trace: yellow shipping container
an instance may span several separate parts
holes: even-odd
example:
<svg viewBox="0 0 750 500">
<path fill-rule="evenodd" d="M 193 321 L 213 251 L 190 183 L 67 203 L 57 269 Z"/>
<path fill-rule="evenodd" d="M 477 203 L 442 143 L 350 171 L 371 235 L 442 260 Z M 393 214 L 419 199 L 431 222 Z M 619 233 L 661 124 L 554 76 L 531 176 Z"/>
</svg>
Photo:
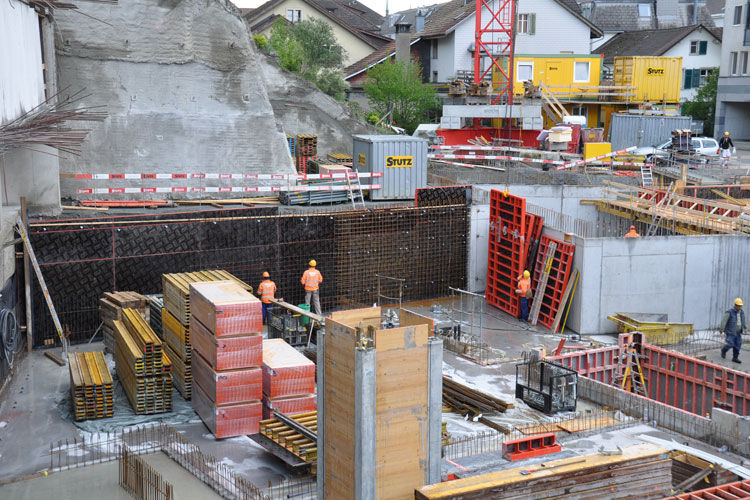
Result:
<svg viewBox="0 0 750 500">
<path fill-rule="evenodd" d="M 682 57 L 667 57 L 634 56 L 630 57 L 614 57 L 614 86 L 632 86 L 636 88 L 626 91 L 622 90 L 624 95 L 615 96 L 615 100 L 632 103 L 643 103 L 647 102 L 672 104 L 679 103 L 682 74 Z"/>
</svg>

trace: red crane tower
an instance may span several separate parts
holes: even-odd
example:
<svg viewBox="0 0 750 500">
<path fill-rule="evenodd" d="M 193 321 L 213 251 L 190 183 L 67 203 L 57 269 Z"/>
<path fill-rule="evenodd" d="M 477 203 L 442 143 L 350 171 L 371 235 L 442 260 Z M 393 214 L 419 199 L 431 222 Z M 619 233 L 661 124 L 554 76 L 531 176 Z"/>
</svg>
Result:
<svg viewBox="0 0 750 500">
<path fill-rule="evenodd" d="M 488 73 L 492 77 L 493 68 L 497 71 L 498 81 L 493 85 L 493 89 L 497 94 L 492 104 L 512 104 L 513 96 L 513 63 L 515 4 L 516 0 L 476 0 L 476 18 L 474 64 L 474 83 L 479 84 Z M 483 58 L 488 62 L 487 67 L 483 69 Z"/>
</svg>

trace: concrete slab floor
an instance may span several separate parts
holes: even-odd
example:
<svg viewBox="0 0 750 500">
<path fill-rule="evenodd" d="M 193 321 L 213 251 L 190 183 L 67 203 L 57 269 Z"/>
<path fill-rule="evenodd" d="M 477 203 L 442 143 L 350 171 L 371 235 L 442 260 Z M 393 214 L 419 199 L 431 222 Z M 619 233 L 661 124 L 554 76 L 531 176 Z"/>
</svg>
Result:
<svg viewBox="0 0 750 500">
<path fill-rule="evenodd" d="M 119 484 L 118 462 L 116 460 L 100 464 L 53 473 L 49 475 L 12 483 L 0 487 L 0 498 L 19 500 L 36 500 L 42 498 L 55 498 L 59 500 L 124 500 L 133 498 Z M 182 500 L 211 500 L 223 498 L 162 452 L 141 456 L 145 461 L 154 468 L 173 486 L 174 498 Z"/>
</svg>

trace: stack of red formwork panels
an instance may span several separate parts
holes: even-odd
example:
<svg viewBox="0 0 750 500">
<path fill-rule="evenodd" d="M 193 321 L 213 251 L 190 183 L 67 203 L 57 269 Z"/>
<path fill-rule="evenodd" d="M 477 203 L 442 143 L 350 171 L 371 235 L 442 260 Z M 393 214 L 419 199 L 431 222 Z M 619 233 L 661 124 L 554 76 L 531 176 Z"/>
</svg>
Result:
<svg viewBox="0 0 750 500">
<path fill-rule="evenodd" d="M 263 340 L 263 419 L 273 418 L 273 409 L 277 409 L 284 414 L 294 414 L 317 410 L 317 406 L 315 386 L 315 364 L 282 339 Z"/>
<path fill-rule="evenodd" d="M 192 403 L 196 412 L 215 436 L 221 438 L 257 433 L 262 415 L 262 332 L 262 313 L 260 301 L 233 281 L 190 283 L 190 333 L 194 353 L 192 370 L 194 385 Z"/>
<path fill-rule="evenodd" d="M 497 190 L 492 190 L 490 198 L 490 228 L 488 252 L 488 264 L 486 298 L 487 302 L 504 311 L 515 316 L 520 313 L 520 304 L 519 297 L 515 292 L 518 277 L 526 267 L 526 256 L 528 249 L 526 241 L 526 199 Z"/>
<path fill-rule="evenodd" d="M 571 273 L 575 246 L 544 235 L 540 239 L 536 263 L 532 277 L 532 288 L 535 294 L 539 293 L 538 284 L 541 277 L 547 252 L 551 243 L 556 243 L 556 247 L 546 287 L 543 293 L 542 301 L 538 318 L 538 323 L 551 328 L 558 310 L 562 306 L 561 301 Z"/>
</svg>

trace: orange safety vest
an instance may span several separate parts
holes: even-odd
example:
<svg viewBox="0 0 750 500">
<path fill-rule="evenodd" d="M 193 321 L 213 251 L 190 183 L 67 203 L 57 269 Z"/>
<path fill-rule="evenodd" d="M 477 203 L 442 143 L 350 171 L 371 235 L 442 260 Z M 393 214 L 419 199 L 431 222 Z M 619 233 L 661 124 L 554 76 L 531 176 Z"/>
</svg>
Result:
<svg viewBox="0 0 750 500">
<path fill-rule="evenodd" d="M 624 237 L 627 238 L 638 237 L 642 236 L 634 230 L 630 230 Z"/>
<path fill-rule="evenodd" d="M 269 279 L 266 279 L 258 286 L 257 291 L 260 295 L 261 301 L 266 304 L 271 303 L 271 299 L 273 299 L 276 290 L 276 286 L 274 282 Z"/>
<path fill-rule="evenodd" d="M 319 284 L 323 282 L 322 274 L 316 269 L 312 267 L 305 271 L 302 277 L 301 282 L 303 284 L 306 291 L 314 291 L 318 290 Z"/>
<path fill-rule="evenodd" d="M 529 278 L 521 278 L 518 283 L 518 287 L 520 291 L 519 294 L 525 297 L 527 293 L 531 286 L 531 279 Z"/>
</svg>

